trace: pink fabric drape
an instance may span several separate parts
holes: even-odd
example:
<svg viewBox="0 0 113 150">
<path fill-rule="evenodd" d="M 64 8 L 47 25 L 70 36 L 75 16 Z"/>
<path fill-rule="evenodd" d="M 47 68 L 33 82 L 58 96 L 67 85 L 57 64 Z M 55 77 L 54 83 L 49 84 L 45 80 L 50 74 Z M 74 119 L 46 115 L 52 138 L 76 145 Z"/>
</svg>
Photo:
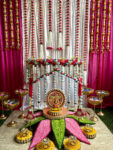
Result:
<svg viewBox="0 0 113 150">
<path fill-rule="evenodd" d="M 110 52 L 105 51 L 104 53 L 101 53 L 101 51 L 92 53 L 89 54 L 89 65 L 88 82 L 88 86 L 96 90 L 106 90 L 110 92 L 110 96 L 105 98 L 104 99 L 104 106 L 113 106 L 113 2 L 112 0 L 112 5 L 111 22 L 111 33 Z M 102 19 L 101 17 L 100 26 L 100 35 L 102 32 Z M 102 8 L 103 4 L 103 0 L 101 2 L 101 7 Z M 100 44 L 99 50 L 101 50 L 101 44 Z M 100 40 L 99 42 L 101 43 L 101 38 L 100 36 Z M 102 9 L 101 10 L 101 14 L 103 10 L 104 9 Z"/>
<path fill-rule="evenodd" d="M 3 4 L 1 0 L 0 2 L 0 91 L 8 91 L 13 98 L 15 89 L 18 89 L 23 87 L 23 63 L 22 40 L 22 26 L 21 9 L 21 0 L 19 0 L 19 13 L 20 29 L 20 49 L 18 50 L 15 48 L 7 50 L 4 49 L 4 42 L 3 25 L 3 14 L 2 10 Z M 10 24 L 7 25 L 10 26 Z M 16 25 L 16 22 L 15 23 Z M 15 31 L 16 33 L 16 30 Z M 21 103 L 20 104 L 21 106 Z"/>
</svg>

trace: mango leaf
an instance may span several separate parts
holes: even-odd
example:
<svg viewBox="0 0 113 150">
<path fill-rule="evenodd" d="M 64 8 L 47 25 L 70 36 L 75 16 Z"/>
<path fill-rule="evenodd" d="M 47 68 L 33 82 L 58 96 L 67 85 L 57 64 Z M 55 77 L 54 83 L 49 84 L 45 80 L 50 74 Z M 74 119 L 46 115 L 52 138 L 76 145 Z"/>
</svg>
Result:
<svg viewBox="0 0 113 150">
<path fill-rule="evenodd" d="M 38 117 L 32 120 L 23 127 L 24 128 L 30 127 L 31 126 L 41 121 L 41 120 L 45 120 L 46 118 L 42 116 Z"/>
<path fill-rule="evenodd" d="M 72 118 L 78 122 L 84 124 L 94 124 L 96 123 L 90 120 L 85 117 L 80 118 L 74 115 L 67 115 L 67 118 Z"/>
<path fill-rule="evenodd" d="M 64 119 L 61 119 L 57 120 L 51 120 L 51 124 L 52 130 L 54 134 L 56 140 L 59 150 L 63 149 L 62 148 L 63 140 L 64 140 L 65 130 L 65 120 Z"/>
</svg>

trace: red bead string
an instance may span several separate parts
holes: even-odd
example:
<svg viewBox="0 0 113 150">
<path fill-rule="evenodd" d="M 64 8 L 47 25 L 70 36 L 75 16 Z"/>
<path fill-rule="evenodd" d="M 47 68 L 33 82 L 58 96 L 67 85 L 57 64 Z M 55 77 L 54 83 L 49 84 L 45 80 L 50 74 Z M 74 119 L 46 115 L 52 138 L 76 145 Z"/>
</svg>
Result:
<svg viewBox="0 0 113 150">
<path fill-rule="evenodd" d="M 75 52 L 75 56 L 78 57 L 79 55 L 79 41 L 80 35 L 79 37 L 80 31 L 80 0 L 77 0 L 77 5 L 76 18 L 76 36 L 75 43 L 76 41 Z"/>
<path fill-rule="evenodd" d="M 49 31 L 52 31 L 52 0 L 49 0 Z"/>
<path fill-rule="evenodd" d="M 62 49 L 63 51 L 62 40 L 62 0 L 59 0 L 58 3 L 58 45 L 57 50 L 61 51 Z"/>
<path fill-rule="evenodd" d="M 34 15 L 35 12 L 34 7 L 34 0 L 32 0 L 31 3 L 31 16 L 32 24 L 31 22 L 32 28 L 31 32 L 32 30 L 32 37 L 31 41 L 32 39 L 31 50 L 31 56 L 34 57 L 35 57 L 36 53 L 36 49 L 35 45 L 36 47 L 35 42 L 35 25 L 34 20 L 35 22 Z"/>
<path fill-rule="evenodd" d="M 42 0 L 39 0 L 39 28 L 40 38 L 38 39 L 40 39 L 39 43 L 43 45 L 44 41 L 43 39 L 44 35 L 43 30 L 44 25 L 43 24 L 43 15 L 42 4 Z"/>
<path fill-rule="evenodd" d="M 67 0 L 66 7 L 66 46 L 70 46 L 70 0 Z"/>
<path fill-rule="evenodd" d="M 85 15 L 85 21 L 84 30 L 85 28 L 84 32 L 85 30 L 84 37 L 84 70 L 87 70 L 87 64 L 88 50 L 88 19 L 89 5 L 89 0 L 86 0 L 86 4 Z"/>
<path fill-rule="evenodd" d="M 59 0 L 59 8 L 58 12 L 59 10 L 58 15 L 59 19 L 58 22 L 58 32 L 62 32 L 62 0 Z"/>
<path fill-rule="evenodd" d="M 28 43 L 28 28 L 27 23 L 28 23 L 27 19 L 28 9 L 27 0 L 24 0 L 24 27 L 25 41 L 25 59 L 27 60 L 29 56 L 29 52 Z"/>
<path fill-rule="evenodd" d="M 53 9 L 52 4 L 52 0 L 49 0 L 48 3 L 49 14 L 48 18 L 48 22 L 49 30 L 48 39 L 47 50 L 53 50 L 54 49 L 53 46 L 53 39 L 52 26 L 52 19 Z"/>
</svg>

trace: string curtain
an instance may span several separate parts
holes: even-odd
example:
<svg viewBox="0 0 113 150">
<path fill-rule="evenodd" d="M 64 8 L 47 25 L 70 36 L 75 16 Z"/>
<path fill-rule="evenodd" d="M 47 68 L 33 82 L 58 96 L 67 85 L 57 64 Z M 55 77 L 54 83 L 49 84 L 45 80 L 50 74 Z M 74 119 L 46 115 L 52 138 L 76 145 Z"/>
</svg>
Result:
<svg viewBox="0 0 113 150">
<path fill-rule="evenodd" d="M 66 58 L 68 59 L 74 57 L 81 58 L 84 62 L 81 72 L 81 75 L 83 79 L 83 84 L 87 84 L 88 59 L 89 49 L 89 21 L 90 5 L 90 1 L 88 0 L 56 0 L 58 1 L 50 0 L 23 0 L 22 3 L 22 14 L 23 42 L 23 55 L 24 73 L 25 81 L 26 79 L 26 65 L 25 61 L 29 58 L 35 57 L 36 58 L 57 58 L 55 59 L 62 58 Z M 47 82 L 48 88 L 50 85 L 51 79 L 48 79 Z M 34 86 L 34 91 L 32 93 L 37 93 L 36 86 Z M 41 71 L 42 75 L 44 73 L 44 69 L 42 66 Z M 43 87 L 44 86 L 41 86 L 41 91 L 43 91 Z M 44 81 L 40 84 L 44 85 Z M 35 100 L 37 96 L 35 94 Z M 64 83 L 65 85 L 64 86 L 66 87 L 66 83 Z"/>
</svg>

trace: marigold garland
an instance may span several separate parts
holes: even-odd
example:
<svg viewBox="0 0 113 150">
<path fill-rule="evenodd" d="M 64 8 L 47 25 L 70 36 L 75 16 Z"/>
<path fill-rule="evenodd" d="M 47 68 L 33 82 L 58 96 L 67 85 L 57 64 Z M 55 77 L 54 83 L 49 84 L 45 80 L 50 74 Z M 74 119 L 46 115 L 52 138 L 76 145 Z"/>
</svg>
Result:
<svg viewBox="0 0 113 150">
<path fill-rule="evenodd" d="M 19 16 L 19 0 L 15 0 L 16 8 L 16 29 L 17 35 L 16 33 L 17 37 L 17 49 L 20 49 L 20 29 Z"/>
<path fill-rule="evenodd" d="M 14 35 L 14 29 L 13 16 L 13 1 L 11 0 L 9 1 L 10 15 L 10 31 L 11 39 L 10 48 L 15 48 L 15 44 Z"/>
<path fill-rule="evenodd" d="M 100 0 L 97 0 L 97 9 L 96 22 L 96 39 L 95 43 L 96 41 L 95 45 L 96 43 L 95 47 L 95 51 L 99 51 L 99 33 L 100 19 Z"/>
<path fill-rule="evenodd" d="M 96 6 L 95 0 L 92 0 L 91 7 L 91 13 L 92 11 L 91 20 L 91 25 L 90 38 L 90 52 L 93 52 L 94 48 L 94 33 L 95 19 L 95 4 Z"/>
<path fill-rule="evenodd" d="M 8 27 L 8 17 L 7 13 L 8 15 L 7 10 L 7 4 L 6 0 L 3 0 L 3 9 L 4 23 L 4 27 L 5 41 L 5 49 L 8 50 L 9 48 L 9 40 Z"/>
<path fill-rule="evenodd" d="M 106 50 L 109 51 L 110 51 L 110 45 L 111 31 L 111 14 L 112 2 L 113 1 L 109 0 L 108 5 L 108 25 L 107 38 L 107 43 Z"/>
<path fill-rule="evenodd" d="M 107 5 L 106 0 L 104 0 L 104 4 L 103 15 L 103 26 L 102 39 L 102 51 L 101 49 L 102 53 L 103 53 L 105 49 L 105 44 L 106 30 L 106 12 L 107 14 L 106 5 Z"/>
</svg>

